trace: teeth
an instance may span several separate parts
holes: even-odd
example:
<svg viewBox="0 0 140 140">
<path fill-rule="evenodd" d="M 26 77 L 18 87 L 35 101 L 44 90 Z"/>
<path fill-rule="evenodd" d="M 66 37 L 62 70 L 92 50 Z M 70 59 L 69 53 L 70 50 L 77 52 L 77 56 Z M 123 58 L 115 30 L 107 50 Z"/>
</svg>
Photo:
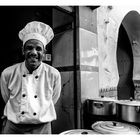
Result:
<svg viewBox="0 0 140 140">
<path fill-rule="evenodd" d="M 32 59 L 37 59 L 37 57 L 29 57 Z"/>
<path fill-rule="evenodd" d="M 39 60 L 36 58 L 30 58 L 30 60 L 34 62 Z"/>
</svg>

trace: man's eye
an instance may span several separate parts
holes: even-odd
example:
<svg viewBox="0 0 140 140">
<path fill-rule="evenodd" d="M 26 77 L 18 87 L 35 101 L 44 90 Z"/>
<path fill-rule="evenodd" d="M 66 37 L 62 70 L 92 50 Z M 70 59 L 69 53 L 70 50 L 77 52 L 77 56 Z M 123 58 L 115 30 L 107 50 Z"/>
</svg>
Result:
<svg viewBox="0 0 140 140">
<path fill-rule="evenodd" d="M 42 51 L 42 48 L 40 47 L 36 47 L 36 51 Z"/>
<path fill-rule="evenodd" d="M 26 46 L 26 50 L 32 50 L 34 48 L 31 46 Z"/>
</svg>

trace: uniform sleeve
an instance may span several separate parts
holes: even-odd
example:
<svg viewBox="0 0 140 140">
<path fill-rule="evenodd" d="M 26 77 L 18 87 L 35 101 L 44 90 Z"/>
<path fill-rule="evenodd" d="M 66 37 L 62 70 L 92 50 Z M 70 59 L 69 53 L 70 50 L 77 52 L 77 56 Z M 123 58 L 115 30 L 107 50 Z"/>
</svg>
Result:
<svg viewBox="0 0 140 140">
<path fill-rule="evenodd" d="M 61 90 L 61 77 L 59 71 L 58 74 L 55 80 L 54 85 L 53 91 L 53 95 L 52 99 L 54 104 L 56 104 L 56 103 L 60 96 Z"/>
<path fill-rule="evenodd" d="M 1 75 L 0 82 L 1 94 L 3 99 L 6 104 L 9 98 L 9 93 L 6 79 L 6 74 L 3 72 Z"/>
</svg>

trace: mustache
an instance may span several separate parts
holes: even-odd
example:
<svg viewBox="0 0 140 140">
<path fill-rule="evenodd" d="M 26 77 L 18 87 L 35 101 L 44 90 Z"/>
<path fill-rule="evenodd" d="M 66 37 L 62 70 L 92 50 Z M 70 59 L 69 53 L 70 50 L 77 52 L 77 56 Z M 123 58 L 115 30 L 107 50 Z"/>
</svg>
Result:
<svg viewBox="0 0 140 140">
<path fill-rule="evenodd" d="M 39 58 L 39 56 L 35 54 L 28 54 L 28 58 Z"/>
</svg>

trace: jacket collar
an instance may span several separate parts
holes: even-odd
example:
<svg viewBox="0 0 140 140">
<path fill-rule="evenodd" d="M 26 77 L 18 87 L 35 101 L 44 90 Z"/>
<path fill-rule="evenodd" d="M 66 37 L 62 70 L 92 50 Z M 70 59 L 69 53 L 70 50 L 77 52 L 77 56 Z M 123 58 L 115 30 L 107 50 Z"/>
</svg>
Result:
<svg viewBox="0 0 140 140">
<path fill-rule="evenodd" d="M 25 60 L 22 64 L 22 74 L 24 75 L 25 73 L 25 75 L 29 74 L 29 72 L 25 64 Z M 40 66 L 35 70 L 34 70 L 32 74 L 35 75 L 39 75 L 41 71 L 43 63 L 41 62 Z"/>
</svg>

